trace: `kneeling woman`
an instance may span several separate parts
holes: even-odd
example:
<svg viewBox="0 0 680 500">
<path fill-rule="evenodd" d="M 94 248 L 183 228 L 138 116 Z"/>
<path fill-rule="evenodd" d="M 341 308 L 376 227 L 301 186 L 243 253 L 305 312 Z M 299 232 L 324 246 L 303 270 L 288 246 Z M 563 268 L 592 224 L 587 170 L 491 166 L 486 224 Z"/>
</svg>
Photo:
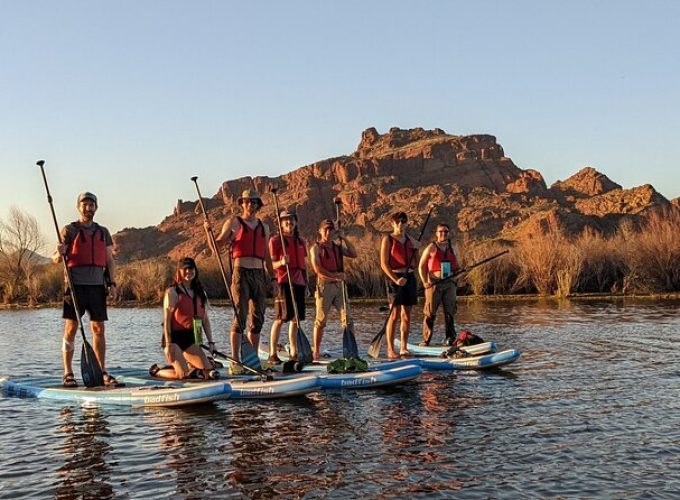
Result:
<svg viewBox="0 0 680 500">
<path fill-rule="evenodd" d="M 152 374 L 164 378 L 183 379 L 189 377 L 195 367 L 199 378 L 216 378 L 216 375 L 207 357 L 200 346 L 200 331 L 201 327 L 205 332 L 210 348 L 214 350 L 214 343 L 208 313 L 208 303 L 207 296 L 198 277 L 198 270 L 193 258 L 185 257 L 178 262 L 177 271 L 174 284 L 166 290 L 163 309 L 163 341 L 166 361 L 173 366 L 154 371 L 152 366 Z"/>
</svg>

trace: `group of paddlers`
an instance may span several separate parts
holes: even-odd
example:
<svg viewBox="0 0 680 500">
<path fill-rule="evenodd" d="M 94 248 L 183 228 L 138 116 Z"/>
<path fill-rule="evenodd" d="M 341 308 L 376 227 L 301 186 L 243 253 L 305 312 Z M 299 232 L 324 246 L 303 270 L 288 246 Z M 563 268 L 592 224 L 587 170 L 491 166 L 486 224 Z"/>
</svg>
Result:
<svg viewBox="0 0 680 500">
<path fill-rule="evenodd" d="M 269 340 L 269 363 L 281 363 L 276 351 L 282 326 L 289 322 L 290 358 L 295 359 L 300 348 L 295 334 L 305 316 L 305 299 L 309 286 L 307 260 L 316 275 L 315 305 L 316 309 L 313 333 L 312 360 L 320 359 L 323 334 L 331 308 L 338 310 L 344 328 L 353 328 L 346 300 L 344 259 L 357 258 L 357 250 L 336 221 L 325 219 L 318 225 L 318 238 L 309 248 L 298 232 L 298 214 L 291 208 L 277 212 L 280 235 L 272 235 L 267 224 L 257 216 L 264 202 L 256 191 L 246 189 L 238 199 L 239 213 L 226 221 L 218 235 L 214 236 L 206 215 L 205 224 L 209 244 L 214 252 L 228 251 L 232 265 L 231 294 L 235 312 L 230 334 L 232 369 L 236 373 L 241 365 L 241 343 L 247 341 L 257 350 L 264 321 L 267 294 L 270 290 L 275 298 L 275 313 Z M 412 306 L 417 303 L 417 273 L 425 288 L 425 300 L 422 345 L 430 345 L 436 313 L 441 304 L 445 317 L 445 343 L 451 345 L 455 341 L 456 283 L 452 278 L 459 269 L 457 248 L 452 244 L 449 224 L 437 223 L 434 240 L 423 248 L 420 240 L 407 235 L 408 215 L 402 211 L 391 215 L 392 232 L 381 239 L 380 264 L 385 275 L 390 307 L 386 328 L 388 358 L 409 357 L 408 342 Z M 88 311 L 93 337 L 93 347 L 107 386 L 119 386 L 118 381 L 106 372 L 104 323 L 107 319 L 106 294 L 116 295 L 115 266 L 112 251 L 113 242 L 108 230 L 93 221 L 99 202 L 94 194 L 86 192 L 77 196 L 79 219 L 61 229 L 61 241 L 53 257 L 54 262 L 65 260 L 73 290 L 67 289 L 63 309 L 65 328 L 63 341 L 64 387 L 77 387 L 72 368 L 74 338 L 79 325 L 78 316 Z M 213 364 L 201 347 L 200 336 L 196 336 L 197 324 L 208 340 L 208 352 L 215 353 L 215 343 L 209 316 L 208 298 L 199 279 L 199 271 L 193 258 L 186 257 L 179 260 L 174 282 L 165 292 L 163 308 L 163 346 L 166 360 L 172 367 L 172 377 L 183 378 L 197 372 L 204 378 L 214 378 Z M 400 348 L 395 350 L 395 331 L 398 320 L 400 324 Z M 71 294 L 75 294 L 79 308 L 74 308 Z"/>
</svg>

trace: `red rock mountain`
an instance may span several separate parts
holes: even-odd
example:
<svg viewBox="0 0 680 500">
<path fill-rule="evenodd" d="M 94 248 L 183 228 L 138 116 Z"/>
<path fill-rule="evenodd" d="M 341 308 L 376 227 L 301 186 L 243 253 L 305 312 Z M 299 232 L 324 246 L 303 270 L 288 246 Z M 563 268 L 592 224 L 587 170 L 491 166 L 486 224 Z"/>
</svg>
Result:
<svg viewBox="0 0 680 500">
<path fill-rule="evenodd" d="M 302 235 L 312 239 L 321 218 L 335 218 L 334 198 L 342 201 L 344 224 L 352 234 L 390 230 L 389 215 L 397 209 L 410 214 L 414 234 L 431 206 L 435 206 L 431 222 L 446 221 L 459 231 L 475 238 L 500 238 L 512 240 L 527 232 L 539 231 L 553 225 L 573 234 L 588 226 L 604 232 L 613 230 L 623 218 L 637 219 L 649 211 L 670 207 L 671 203 L 649 185 L 626 190 L 589 166 L 565 180 L 556 182 L 549 189 L 539 171 L 517 167 L 492 135 L 454 136 L 438 130 L 392 128 L 387 134 L 380 134 L 372 127 L 363 132 L 357 150 L 349 155 L 319 161 L 278 177 L 248 177 L 226 181 L 212 198 L 204 200 L 216 231 L 236 207 L 236 200 L 244 189 L 257 189 L 264 199 L 263 217 L 271 220 L 274 215 L 270 188 L 277 187 L 281 207 L 296 206 Z M 200 256 L 207 249 L 201 215 L 196 201 L 178 201 L 175 211 L 157 226 L 140 229 L 126 229 L 114 235 L 117 257 L 120 262 L 163 256 L 174 258 L 186 255 Z"/>
</svg>

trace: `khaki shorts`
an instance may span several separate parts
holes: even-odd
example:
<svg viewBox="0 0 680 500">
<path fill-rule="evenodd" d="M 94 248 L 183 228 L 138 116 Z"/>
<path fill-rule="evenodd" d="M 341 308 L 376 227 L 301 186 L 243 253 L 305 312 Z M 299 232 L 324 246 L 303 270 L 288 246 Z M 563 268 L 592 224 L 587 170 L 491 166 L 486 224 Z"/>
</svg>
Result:
<svg viewBox="0 0 680 500">
<path fill-rule="evenodd" d="M 342 293 L 342 286 L 341 282 L 324 281 L 318 280 L 317 287 L 315 294 L 316 310 L 315 327 L 324 328 L 327 323 L 327 319 L 332 306 L 341 314 L 341 322 L 344 327 L 352 324 L 351 318 L 348 318 L 343 306 Z"/>
</svg>

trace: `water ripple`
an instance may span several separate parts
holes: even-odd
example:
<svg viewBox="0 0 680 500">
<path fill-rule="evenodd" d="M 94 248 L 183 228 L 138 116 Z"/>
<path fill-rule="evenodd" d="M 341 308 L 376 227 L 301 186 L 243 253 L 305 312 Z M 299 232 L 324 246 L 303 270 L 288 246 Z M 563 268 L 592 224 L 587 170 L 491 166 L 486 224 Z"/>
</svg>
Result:
<svg viewBox="0 0 680 500">
<path fill-rule="evenodd" d="M 457 322 L 502 346 L 520 348 L 523 357 L 511 369 L 491 372 L 426 373 L 419 380 L 400 388 L 369 391 L 333 391 L 285 401 L 228 401 L 186 409 L 85 408 L 78 405 L 0 397 L 0 411 L 7 416 L 0 425 L 0 499 L 9 498 L 356 498 L 532 498 L 536 497 L 677 498 L 680 494 L 680 374 L 678 359 L 680 321 L 677 302 L 619 302 L 536 301 L 531 303 L 461 304 Z M 33 311 L 0 311 L 0 361 L 15 374 L 54 374 L 60 371 L 61 323 L 57 309 Z M 110 365 L 146 367 L 160 358 L 160 310 L 114 309 L 108 329 Z M 376 307 L 354 307 L 359 342 L 366 346 L 385 318 Z M 226 325 L 232 316 L 227 308 L 216 308 L 214 323 L 223 327 L 217 341 L 226 346 Z M 331 324 L 325 338 L 328 349 L 341 350 L 340 327 Z M 414 312 L 414 338 L 419 338 L 421 314 Z"/>
</svg>

